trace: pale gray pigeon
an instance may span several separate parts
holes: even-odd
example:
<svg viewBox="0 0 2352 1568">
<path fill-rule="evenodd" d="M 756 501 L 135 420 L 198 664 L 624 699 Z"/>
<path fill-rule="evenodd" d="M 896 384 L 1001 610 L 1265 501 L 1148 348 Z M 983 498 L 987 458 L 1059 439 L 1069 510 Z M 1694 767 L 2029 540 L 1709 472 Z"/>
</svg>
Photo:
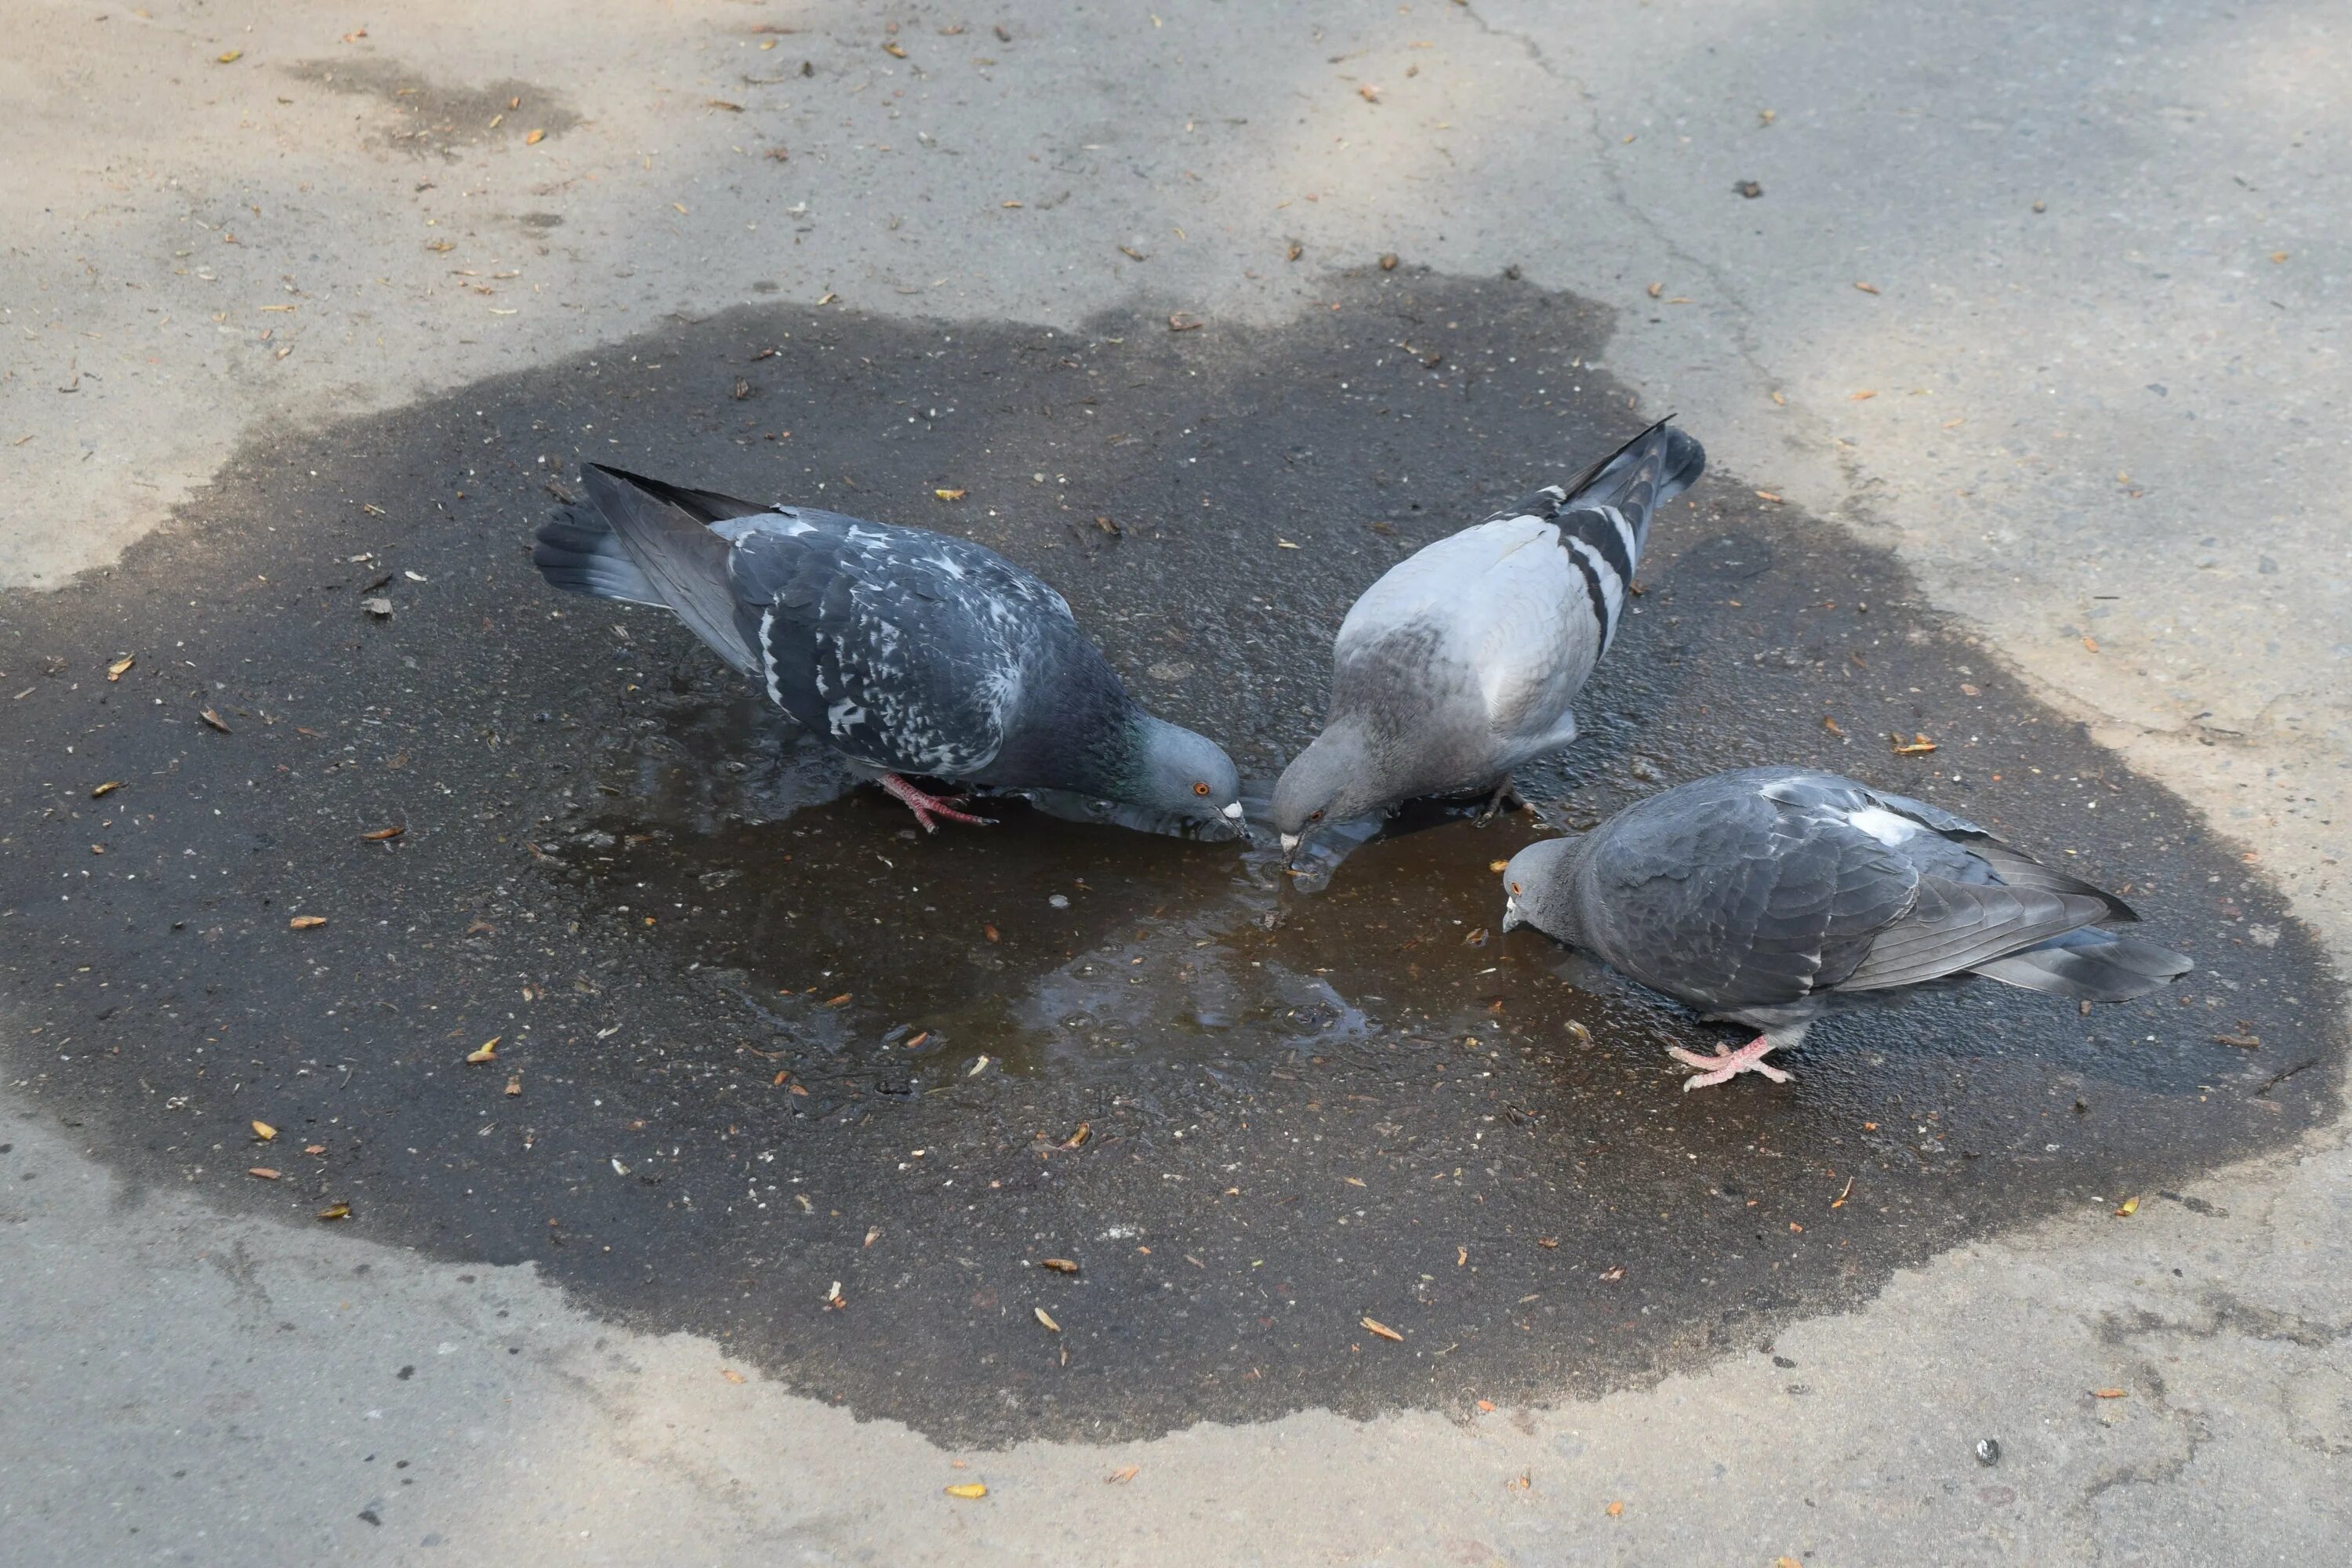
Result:
<svg viewBox="0 0 2352 1568">
<path fill-rule="evenodd" d="M 1336 637 L 1333 685 L 1325 729 L 1277 780 L 1271 814 L 1287 859 L 1318 827 L 1387 810 L 1410 798 L 1489 792 L 1499 805 L 1515 768 L 1569 744 L 1578 731 L 1570 706 L 1618 632 L 1645 537 L 1657 510 L 1699 478 L 1706 459 L 1699 443 L 1662 421 L 1567 483 L 1544 488 L 1491 520 L 1432 543 L 1391 569 L 1356 601 Z"/>
<path fill-rule="evenodd" d="M 1706 1057 L 1670 1047 L 1675 1058 L 1701 1069 L 1684 1087 L 1703 1088 L 1750 1069 L 1781 1082 L 1789 1075 L 1761 1060 L 1769 1049 L 1795 1046 L 1832 997 L 1881 992 L 1971 973 L 2079 1001 L 2119 1002 L 2152 992 L 2193 967 L 2189 958 L 2095 923 L 2138 919 L 2119 899 L 2037 862 L 1971 823 L 1923 802 L 1881 792 L 1839 775 L 1785 766 L 1733 771 L 1669 789 L 1625 808 L 1585 835 L 1544 840 L 1522 850 L 1507 865 L 1505 931 L 1527 923 L 1716 1019 L 1737 1021 L 1762 1031 L 1748 1046 Z"/>
<path fill-rule="evenodd" d="M 1213 742 L 1148 714 L 1132 700 L 1054 588 L 983 546 L 943 534 L 802 508 L 767 507 L 589 464 L 582 474 L 594 506 L 560 509 L 539 531 L 533 560 L 551 584 L 574 593 L 667 608 L 812 735 L 870 774 L 932 832 L 937 819 L 979 824 L 987 820 L 956 809 L 965 799 L 926 793 L 908 776 L 982 785 L 1024 796 L 1055 815 L 1223 840 L 1245 835 L 1236 769 Z"/>
</svg>

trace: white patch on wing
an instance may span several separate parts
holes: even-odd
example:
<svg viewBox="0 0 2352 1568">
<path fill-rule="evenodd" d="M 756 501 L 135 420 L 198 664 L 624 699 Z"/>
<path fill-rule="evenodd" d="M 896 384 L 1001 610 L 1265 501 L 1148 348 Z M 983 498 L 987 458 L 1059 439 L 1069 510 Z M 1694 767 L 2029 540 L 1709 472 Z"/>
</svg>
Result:
<svg viewBox="0 0 2352 1568">
<path fill-rule="evenodd" d="M 845 699 L 831 705 L 827 711 L 828 723 L 832 732 L 837 735 L 845 734 L 848 730 L 865 721 L 867 716 L 866 709 L 850 700 Z"/>
<path fill-rule="evenodd" d="M 772 700 L 781 709 L 784 704 L 777 668 L 772 650 L 772 630 L 775 613 L 772 606 L 762 612 L 760 626 L 760 655 L 765 677 L 766 690 Z"/>
<path fill-rule="evenodd" d="M 1920 825 L 1903 816 L 1875 805 L 1870 805 L 1845 814 L 1845 821 L 1851 826 L 1869 835 L 1886 847 L 1896 846 L 1917 835 L 1922 829 Z"/>
</svg>

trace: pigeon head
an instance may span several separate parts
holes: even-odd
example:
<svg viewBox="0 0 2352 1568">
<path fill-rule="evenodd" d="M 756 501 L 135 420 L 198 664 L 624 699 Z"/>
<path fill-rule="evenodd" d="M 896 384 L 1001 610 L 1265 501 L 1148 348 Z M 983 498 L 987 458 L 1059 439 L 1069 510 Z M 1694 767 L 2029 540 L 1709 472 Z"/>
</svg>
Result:
<svg viewBox="0 0 2352 1568">
<path fill-rule="evenodd" d="M 1118 800 L 1123 805 L 1167 820 L 1168 829 L 1221 841 L 1246 834 L 1236 767 L 1221 746 L 1196 732 L 1142 713 L 1136 719 L 1130 763 L 1116 781 Z"/>
<path fill-rule="evenodd" d="M 1276 784 L 1272 801 L 1272 821 L 1280 837 L 1286 858 L 1295 857 L 1299 846 L 1320 827 L 1367 815 L 1383 805 L 1388 798 L 1373 765 L 1370 751 L 1358 729 L 1336 725 L 1328 729 L 1287 765 Z"/>
<path fill-rule="evenodd" d="M 1581 841 L 1580 835 L 1540 840 L 1519 851 L 1507 865 L 1502 879 L 1507 900 L 1502 928 L 1506 931 L 1520 925 L 1529 925 L 1570 945 L 1585 944 L 1572 894 L 1573 872 L 1571 855 Z"/>
</svg>

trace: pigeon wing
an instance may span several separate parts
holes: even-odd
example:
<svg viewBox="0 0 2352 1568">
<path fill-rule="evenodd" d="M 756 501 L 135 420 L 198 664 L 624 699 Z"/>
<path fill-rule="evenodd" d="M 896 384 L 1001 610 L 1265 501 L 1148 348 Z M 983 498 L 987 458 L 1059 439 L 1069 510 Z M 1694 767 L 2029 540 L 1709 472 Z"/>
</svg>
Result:
<svg viewBox="0 0 2352 1568">
<path fill-rule="evenodd" d="M 1041 637 L 1076 632 L 1066 604 L 1050 587 L 982 547 L 923 531 L 826 520 L 824 525 L 787 511 L 737 538 L 730 563 L 741 623 L 759 657 L 769 696 L 803 725 L 853 759 L 879 769 L 950 779 L 973 776 L 996 758 L 1024 698 L 1024 649 Z"/>
<path fill-rule="evenodd" d="M 1633 821 L 1595 849 L 1594 865 L 1605 958 L 1645 984 L 1717 1014 L 1794 1002 L 1846 978 L 1878 933 L 1900 919 L 1916 896 L 1917 872 L 1887 847 L 1828 813 L 1787 808 L 1748 787 L 1710 798 L 1692 796 Z"/>
</svg>

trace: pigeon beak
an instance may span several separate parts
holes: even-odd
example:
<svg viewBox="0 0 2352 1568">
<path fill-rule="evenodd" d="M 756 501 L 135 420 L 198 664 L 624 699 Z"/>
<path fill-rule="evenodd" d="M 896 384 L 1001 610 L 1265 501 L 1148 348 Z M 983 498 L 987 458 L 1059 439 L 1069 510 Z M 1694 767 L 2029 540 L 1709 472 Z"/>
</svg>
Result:
<svg viewBox="0 0 2352 1568">
<path fill-rule="evenodd" d="M 1302 836 L 1294 834 L 1280 834 L 1279 840 L 1286 867 L 1291 864 L 1294 857 L 1302 841 Z"/>
<path fill-rule="evenodd" d="M 1220 808 L 1220 816 L 1236 837 L 1247 838 L 1249 832 L 1242 805 L 1236 800 Z"/>
<path fill-rule="evenodd" d="M 1507 898 L 1506 912 L 1501 924 L 1501 931 L 1506 933 L 1523 923 L 1518 913 L 1516 898 Z"/>
</svg>

